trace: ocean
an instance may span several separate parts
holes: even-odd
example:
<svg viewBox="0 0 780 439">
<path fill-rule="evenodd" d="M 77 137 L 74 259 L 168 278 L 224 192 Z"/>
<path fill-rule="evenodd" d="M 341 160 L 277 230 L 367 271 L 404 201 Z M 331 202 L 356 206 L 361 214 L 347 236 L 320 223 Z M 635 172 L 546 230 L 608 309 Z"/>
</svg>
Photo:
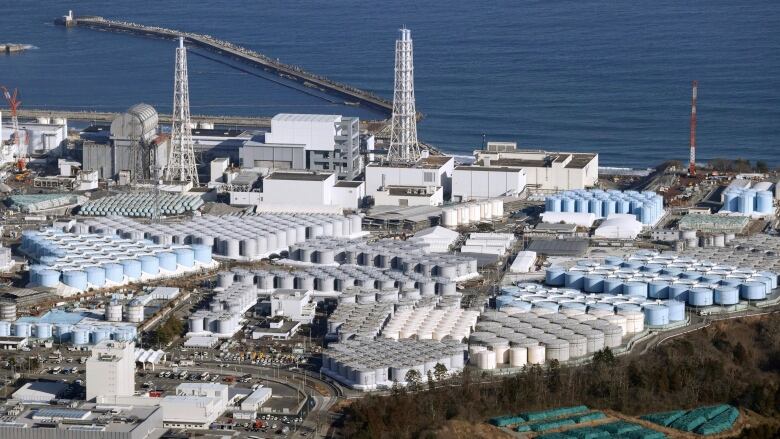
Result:
<svg viewBox="0 0 780 439">
<path fill-rule="evenodd" d="M 367 1 L 341 0 L 336 2 L 225 0 L 132 1 L 114 2 L 91 0 L 46 2 L 23 0 L 6 4 L 0 17 L 0 42 L 31 44 L 36 48 L 19 55 L 0 55 L 0 84 L 19 88 L 24 107 L 120 111 L 138 102 L 150 103 L 162 112 L 171 111 L 175 42 L 77 28 L 69 29 L 53 25 L 53 19 L 73 8 L 75 15 L 94 15 L 208 34 L 240 44 L 319 74 L 391 97 L 393 84 L 393 50 L 399 27 L 408 26 L 414 40 L 417 109 L 426 115 L 418 127 L 420 139 L 448 152 L 465 155 L 480 147 L 483 139 L 516 141 L 521 148 L 599 152 L 602 165 L 646 167 L 668 159 L 687 160 L 688 149 L 691 79 L 699 80 L 698 159 L 743 157 L 780 166 L 780 2 L 769 0 L 742 2 L 715 0 L 606 1 L 592 0 L 463 2 Z M 281 112 L 333 113 L 377 118 L 370 110 L 341 105 L 329 96 L 313 96 L 270 80 L 262 73 L 246 73 L 192 51 L 188 57 L 192 114 L 271 115 Z"/>
</svg>

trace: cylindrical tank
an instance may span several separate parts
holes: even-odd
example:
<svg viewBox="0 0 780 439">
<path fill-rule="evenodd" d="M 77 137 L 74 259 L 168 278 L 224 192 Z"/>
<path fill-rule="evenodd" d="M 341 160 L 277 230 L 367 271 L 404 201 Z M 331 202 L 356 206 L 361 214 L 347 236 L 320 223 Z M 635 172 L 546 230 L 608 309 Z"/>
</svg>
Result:
<svg viewBox="0 0 780 439">
<path fill-rule="evenodd" d="M 628 296 L 648 297 L 648 286 L 645 282 L 631 281 L 624 283 L 623 288 L 623 294 Z"/>
<path fill-rule="evenodd" d="M 128 279 L 133 280 L 137 279 L 141 276 L 142 270 L 140 261 L 136 259 L 124 259 L 119 262 L 123 267 L 124 274 Z"/>
<path fill-rule="evenodd" d="M 40 322 L 35 324 L 35 330 L 36 332 L 35 337 L 39 339 L 47 339 L 52 338 L 52 326 L 50 323 Z"/>
<path fill-rule="evenodd" d="M 604 290 L 604 277 L 600 275 L 590 274 L 585 275 L 584 284 L 584 291 L 590 293 L 602 293 Z"/>
<path fill-rule="evenodd" d="M 138 323 L 144 321 L 144 305 L 138 302 L 131 302 L 125 309 L 126 316 L 126 320 L 129 322 Z"/>
<path fill-rule="evenodd" d="M 94 287 L 101 287 L 105 285 L 105 271 L 103 267 L 97 266 L 90 266 L 85 268 L 88 283 Z"/>
<path fill-rule="evenodd" d="M 527 346 L 527 355 L 529 364 L 543 364 L 545 360 L 546 353 L 545 352 L 545 346 L 541 345 L 534 346 Z"/>
<path fill-rule="evenodd" d="M 565 276 L 566 272 L 563 268 L 559 267 L 551 267 L 546 270 L 545 282 L 547 285 L 554 286 L 564 286 L 565 282 Z"/>
<path fill-rule="evenodd" d="M 567 288 L 582 289 L 584 286 L 584 276 L 583 272 L 577 271 L 567 271 L 564 276 L 565 280 L 565 287 Z"/>
<path fill-rule="evenodd" d="M 172 272 L 176 271 L 177 267 L 177 255 L 172 252 L 163 252 L 156 255 L 159 262 L 159 268 L 167 271 Z"/>
<path fill-rule="evenodd" d="M 30 323 L 24 322 L 16 322 L 12 324 L 13 331 L 13 335 L 17 337 L 31 337 L 32 327 Z"/>
<path fill-rule="evenodd" d="M 52 288 L 56 287 L 60 281 L 60 272 L 55 270 L 49 269 L 45 269 L 38 272 L 38 283 L 42 286 Z"/>
<path fill-rule="evenodd" d="M 117 283 L 121 283 L 124 279 L 123 268 L 121 264 L 113 263 L 108 263 L 103 265 L 105 273 L 106 280 Z"/>
<path fill-rule="evenodd" d="M 718 305 L 735 305 L 739 303 L 739 288 L 732 286 L 721 286 L 714 289 L 713 302 Z"/>
<path fill-rule="evenodd" d="M 84 327 L 78 326 L 73 329 L 72 334 L 72 341 L 74 345 L 85 345 L 89 344 L 91 331 L 91 327 Z"/>
<path fill-rule="evenodd" d="M 564 361 L 568 361 L 570 356 L 569 347 L 569 342 L 565 340 L 559 339 L 554 339 L 545 342 L 545 357 L 547 361 L 553 360 Z"/>
<path fill-rule="evenodd" d="M 194 252 L 194 257 L 197 262 L 202 263 L 210 263 L 212 259 L 212 250 L 211 246 L 199 244 L 191 246 Z"/>
<path fill-rule="evenodd" d="M 123 304 L 117 301 L 111 301 L 106 306 L 105 317 L 107 321 L 118 322 L 122 322 L 123 310 Z"/>
<path fill-rule="evenodd" d="M 140 256 L 141 268 L 142 272 L 150 275 L 154 275 L 159 274 L 159 270 L 160 268 L 159 263 L 159 259 L 155 256 L 150 255 Z"/>
<path fill-rule="evenodd" d="M 68 286 L 80 291 L 85 291 L 87 288 L 87 273 L 81 270 L 67 270 L 62 273 L 63 283 Z"/>
<path fill-rule="evenodd" d="M 740 287 L 740 298 L 747 300 L 762 300 L 766 299 L 767 292 L 766 291 L 766 285 L 760 282 L 754 281 L 749 281 L 744 283 Z"/>
<path fill-rule="evenodd" d="M 96 344 L 102 341 L 111 339 L 111 332 L 110 328 L 104 327 L 98 327 L 93 330 L 91 336 L 91 343 Z"/>
<path fill-rule="evenodd" d="M 672 322 L 682 321 L 685 320 L 685 306 L 684 302 L 673 300 L 669 300 L 664 303 L 669 310 L 669 321 Z"/>
<path fill-rule="evenodd" d="M 669 324 L 669 308 L 664 305 L 656 304 L 651 304 L 645 306 L 643 310 L 645 317 L 645 324 L 652 326 L 660 326 Z"/>
<path fill-rule="evenodd" d="M 12 321 L 16 320 L 17 316 L 17 306 L 15 302 L 6 301 L 8 302 L 0 302 L 0 320 L 5 321 Z"/>
<path fill-rule="evenodd" d="M 714 295 L 712 290 L 708 288 L 696 287 L 689 290 L 688 295 L 688 304 L 692 306 L 709 306 L 713 304 Z"/>
<path fill-rule="evenodd" d="M 509 350 L 509 363 L 510 367 L 522 367 L 526 365 L 528 360 L 528 355 L 527 348 L 523 347 L 511 347 Z"/>
</svg>

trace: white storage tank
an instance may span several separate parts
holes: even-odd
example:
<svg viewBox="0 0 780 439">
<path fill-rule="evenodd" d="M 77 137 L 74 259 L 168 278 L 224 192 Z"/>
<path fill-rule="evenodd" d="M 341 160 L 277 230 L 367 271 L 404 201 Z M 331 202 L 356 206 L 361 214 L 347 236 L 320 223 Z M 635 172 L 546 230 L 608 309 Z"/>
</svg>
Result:
<svg viewBox="0 0 780 439">
<path fill-rule="evenodd" d="M 116 322 L 121 322 L 123 313 L 123 306 L 121 302 L 115 301 L 110 301 L 106 306 L 105 317 L 107 321 Z"/>
<path fill-rule="evenodd" d="M 129 322 L 138 323 L 143 322 L 144 318 L 144 305 L 139 302 L 134 302 L 129 303 L 126 309 L 126 320 Z"/>
</svg>

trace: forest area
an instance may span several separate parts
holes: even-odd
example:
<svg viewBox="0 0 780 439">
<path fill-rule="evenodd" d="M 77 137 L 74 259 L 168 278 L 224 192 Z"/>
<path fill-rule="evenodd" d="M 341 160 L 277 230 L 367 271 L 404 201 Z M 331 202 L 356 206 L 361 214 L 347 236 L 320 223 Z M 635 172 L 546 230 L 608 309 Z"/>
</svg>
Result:
<svg viewBox="0 0 780 439">
<path fill-rule="evenodd" d="M 394 387 L 390 396 L 371 396 L 355 401 L 344 409 L 343 434 L 348 438 L 437 438 L 448 423 L 463 422 L 478 424 L 493 416 L 563 406 L 583 404 L 593 408 L 614 410 L 630 415 L 635 415 L 721 403 L 727 403 L 754 412 L 765 421 L 745 429 L 740 437 L 760 439 L 780 437 L 777 420 L 780 416 L 780 318 L 775 315 L 758 318 L 749 318 L 717 323 L 665 344 L 642 356 L 616 357 L 607 349 L 597 352 L 592 363 L 577 367 L 563 366 L 554 361 L 542 366 L 527 367 L 520 374 L 498 377 L 472 371 L 426 384 L 419 391 Z"/>
</svg>

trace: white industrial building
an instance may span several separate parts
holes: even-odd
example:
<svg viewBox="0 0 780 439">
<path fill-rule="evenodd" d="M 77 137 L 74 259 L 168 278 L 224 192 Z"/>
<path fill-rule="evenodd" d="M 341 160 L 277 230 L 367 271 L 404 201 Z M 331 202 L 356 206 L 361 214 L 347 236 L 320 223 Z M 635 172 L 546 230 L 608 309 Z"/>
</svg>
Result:
<svg viewBox="0 0 780 439">
<path fill-rule="evenodd" d="M 315 315 L 316 304 L 312 302 L 312 292 L 308 290 L 298 289 L 277 289 L 271 293 L 268 301 L 270 306 L 269 315 L 274 317 L 279 316 L 285 317 L 305 324 L 311 323 Z M 265 306 L 261 303 L 261 308 Z"/>
<path fill-rule="evenodd" d="M 33 121 L 19 121 L 20 151 L 11 151 L 12 155 L 17 155 L 21 154 L 31 157 L 46 154 L 50 154 L 56 156 L 60 155 L 68 135 L 68 129 L 67 120 L 63 118 L 55 118 L 41 117 Z M 10 118 L 5 120 L 0 112 L 0 143 L 10 140 L 13 136 L 13 128 Z"/>
<path fill-rule="evenodd" d="M 339 179 L 352 180 L 363 172 L 363 162 L 360 154 L 359 119 L 355 117 L 346 117 L 339 115 L 293 114 L 278 114 L 271 119 L 271 132 L 265 133 L 264 138 L 256 136 L 242 146 L 239 152 L 241 168 L 256 168 L 269 172 L 275 170 L 309 170 L 335 173 Z"/>
<path fill-rule="evenodd" d="M 12 394 L 12 398 L 23 403 L 47 403 L 58 398 L 67 389 L 68 384 L 58 381 L 33 381 L 25 384 L 18 390 Z"/>
<path fill-rule="evenodd" d="M 452 176 L 454 169 L 454 158 L 447 156 L 427 156 L 412 164 L 373 164 L 366 167 L 365 173 L 366 195 L 373 198 L 376 205 L 412 206 L 417 205 L 440 205 L 445 200 L 449 199 L 452 189 Z"/>
<path fill-rule="evenodd" d="M 434 253 L 448 253 L 452 245 L 456 243 L 460 237 L 460 233 L 439 226 L 434 226 L 415 233 L 411 240 L 422 242 L 428 246 L 428 251 Z"/>
<path fill-rule="evenodd" d="M 183 383 L 176 387 L 176 395 L 165 396 L 160 403 L 163 410 L 163 422 L 165 427 L 174 428 L 188 428 L 201 429 L 208 428 L 226 409 L 229 401 L 228 386 L 217 383 Z"/>
<path fill-rule="evenodd" d="M 121 342 L 106 340 L 92 347 L 92 353 L 86 364 L 86 400 L 90 401 L 99 396 L 108 398 L 115 397 L 132 396 L 135 391 L 135 344 L 131 342 Z"/>
<path fill-rule="evenodd" d="M 459 166 L 454 169 L 452 181 L 452 201 L 459 202 L 474 200 L 482 200 L 504 196 L 516 196 L 524 191 L 526 184 L 526 172 L 523 168 L 499 166 Z"/>
<path fill-rule="evenodd" d="M 598 179 L 598 154 L 587 153 L 550 152 L 538 150 L 518 150 L 515 142 L 488 142 L 484 150 L 475 151 L 476 165 L 483 166 L 494 166 L 522 168 L 526 171 L 526 185 L 531 189 L 554 191 L 577 189 L 582 189 L 594 186 Z"/>
<path fill-rule="evenodd" d="M 626 239 L 631 240 L 635 239 L 642 231 L 643 226 L 641 222 L 637 221 L 635 215 L 631 214 L 612 214 L 598 226 L 594 232 L 594 237 L 610 239 Z"/>
<path fill-rule="evenodd" d="M 259 387 L 250 394 L 240 403 L 240 407 L 242 411 L 251 411 L 253 412 L 259 410 L 261 406 L 271 398 L 272 394 L 272 389 L 268 387 Z"/>
<path fill-rule="evenodd" d="M 541 216 L 542 222 L 552 224 L 560 224 L 558 223 L 573 224 L 579 226 L 588 228 L 592 227 L 596 219 L 595 214 L 582 212 L 544 212 Z"/>
</svg>

